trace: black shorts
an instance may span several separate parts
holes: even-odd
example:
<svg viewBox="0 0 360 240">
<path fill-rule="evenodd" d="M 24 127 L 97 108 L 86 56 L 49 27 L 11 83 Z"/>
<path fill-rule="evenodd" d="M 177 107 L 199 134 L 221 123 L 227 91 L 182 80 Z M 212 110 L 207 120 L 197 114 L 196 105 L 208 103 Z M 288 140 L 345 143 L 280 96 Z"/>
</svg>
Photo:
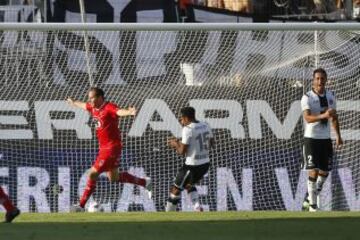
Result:
<svg viewBox="0 0 360 240">
<path fill-rule="evenodd" d="M 208 171 L 210 164 L 211 163 L 205 163 L 205 164 L 193 166 L 191 165 L 186 165 L 184 164 L 179 170 L 176 176 L 175 180 L 174 185 L 182 191 L 187 184 L 193 185 L 199 182 Z"/>
<path fill-rule="evenodd" d="M 320 139 L 304 138 L 304 145 L 303 149 L 304 161 L 304 168 L 307 169 L 317 169 L 325 171 L 331 171 L 332 167 L 333 150 L 332 143 L 331 139 Z"/>
</svg>

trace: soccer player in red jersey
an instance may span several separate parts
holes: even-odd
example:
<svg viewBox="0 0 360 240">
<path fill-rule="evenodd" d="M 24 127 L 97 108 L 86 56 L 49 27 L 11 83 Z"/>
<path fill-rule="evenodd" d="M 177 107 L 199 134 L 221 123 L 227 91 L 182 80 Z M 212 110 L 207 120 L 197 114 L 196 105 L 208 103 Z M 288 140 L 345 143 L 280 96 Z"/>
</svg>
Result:
<svg viewBox="0 0 360 240">
<path fill-rule="evenodd" d="M 6 210 L 5 221 L 7 223 L 13 222 L 11 221 L 20 214 L 20 210 L 13 205 L 8 196 L 3 190 L 0 186 L 0 204 L 2 204 Z"/>
<path fill-rule="evenodd" d="M 105 95 L 103 90 L 93 86 L 88 93 L 88 97 L 89 101 L 87 103 L 68 98 L 67 102 L 71 105 L 88 111 L 97 122 L 96 130 L 99 143 L 99 150 L 98 155 L 91 168 L 85 190 L 81 198 L 78 206 L 74 206 L 73 211 L 83 211 L 86 203 L 95 189 L 97 179 L 102 172 L 107 172 L 108 179 L 112 183 L 116 182 L 136 184 L 146 188 L 149 192 L 149 196 L 151 197 L 152 184 L 150 178 L 139 178 L 126 172 L 119 173 L 119 159 L 121 152 L 122 146 L 120 132 L 118 125 L 119 123 L 119 117 L 132 116 L 136 116 L 136 110 L 133 106 L 126 109 L 119 108 L 115 103 L 105 101 Z"/>
</svg>

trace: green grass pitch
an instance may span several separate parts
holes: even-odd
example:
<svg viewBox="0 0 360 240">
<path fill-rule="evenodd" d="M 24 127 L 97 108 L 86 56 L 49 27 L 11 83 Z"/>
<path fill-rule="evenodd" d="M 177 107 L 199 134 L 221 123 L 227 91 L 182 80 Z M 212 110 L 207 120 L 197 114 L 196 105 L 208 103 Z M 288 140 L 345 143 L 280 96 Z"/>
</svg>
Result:
<svg viewBox="0 0 360 240">
<path fill-rule="evenodd" d="M 140 212 L 118 213 L 77 213 L 59 214 L 55 213 L 43 214 L 36 213 L 32 214 L 26 213 L 17 218 L 12 224 L 0 224 L 0 240 L 6 240 L 116 240 L 125 239 L 134 240 L 141 239 L 174 240 L 178 239 L 195 240 L 255 239 L 285 240 L 301 239 L 310 240 L 308 239 L 324 240 L 339 239 L 343 240 L 360 239 L 360 212 L 318 212 L 314 213 L 304 212 L 269 211 L 256 211 L 252 212 L 210 212 L 196 213 L 178 212 L 170 213 L 160 212 L 152 213 Z M 4 215 L 0 215 L 3 220 Z"/>
</svg>

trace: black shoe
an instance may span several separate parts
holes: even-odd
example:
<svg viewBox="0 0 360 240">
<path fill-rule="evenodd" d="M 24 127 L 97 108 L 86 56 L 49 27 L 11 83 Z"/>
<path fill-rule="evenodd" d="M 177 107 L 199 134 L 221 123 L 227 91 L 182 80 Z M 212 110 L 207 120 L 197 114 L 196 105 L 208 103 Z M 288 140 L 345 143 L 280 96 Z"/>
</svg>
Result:
<svg viewBox="0 0 360 240">
<path fill-rule="evenodd" d="M 15 210 L 6 213 L 5 218 L 5 223 L 11 223 L 14 219 L 15 218 L 20 214 L 20 210 L 17 208 L 13 209 Z"/>
<path fill-rule="evenodd" d="M 310 205 L 309 208 L 309 212 L 317 212 L 319 210 L 316 204 L 312 204 L 314 205 Z"/>
</svg>

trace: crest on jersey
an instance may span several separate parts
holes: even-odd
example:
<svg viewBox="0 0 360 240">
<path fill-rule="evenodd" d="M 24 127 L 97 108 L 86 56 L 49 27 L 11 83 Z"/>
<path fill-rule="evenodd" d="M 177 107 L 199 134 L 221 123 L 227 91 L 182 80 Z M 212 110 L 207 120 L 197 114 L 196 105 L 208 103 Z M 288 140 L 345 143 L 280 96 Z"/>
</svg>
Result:
<svg viewBox="0 0 360 240">
<path fill-rule="evenodd" d="M 332 105 L 333 105 L 333 99 L 329 99 L 329 104 Z"/>
</svg>

